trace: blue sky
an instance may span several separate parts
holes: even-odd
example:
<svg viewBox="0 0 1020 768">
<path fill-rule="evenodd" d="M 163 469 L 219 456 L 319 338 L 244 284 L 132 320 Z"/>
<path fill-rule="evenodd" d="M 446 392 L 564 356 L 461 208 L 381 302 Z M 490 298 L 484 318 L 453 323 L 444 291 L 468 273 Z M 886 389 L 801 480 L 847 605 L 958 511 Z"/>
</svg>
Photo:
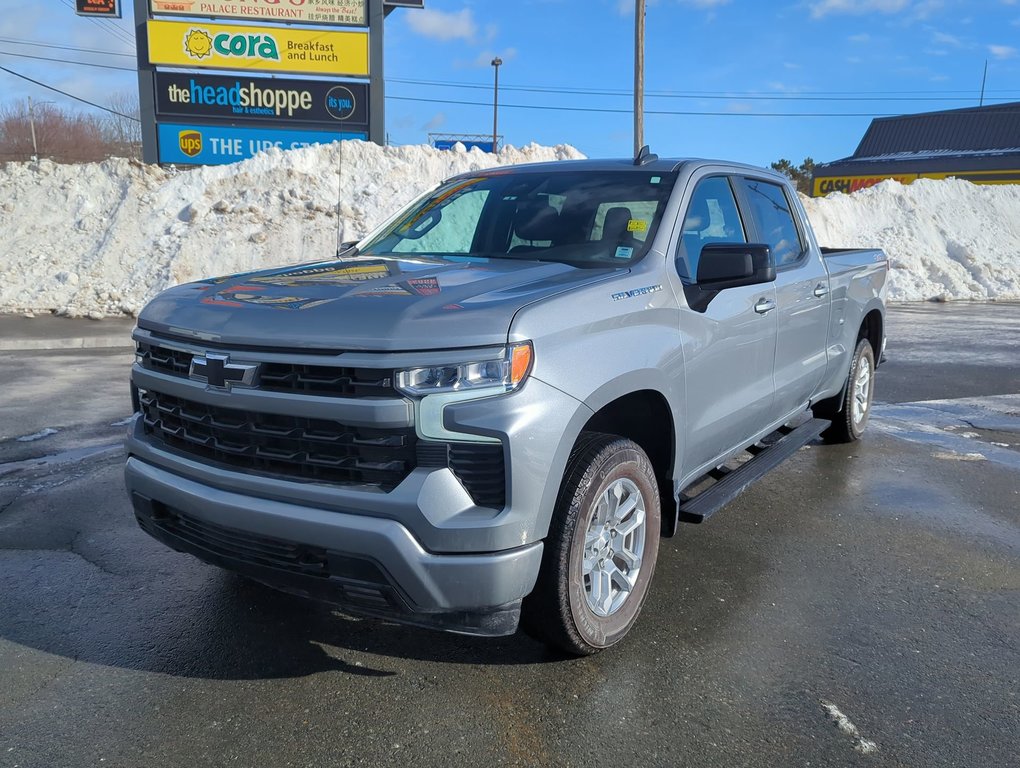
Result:
<svg viewBox="0 0 1020 768">
<path fill-rule="evenodd" d="M 851 154 L 872 116 L 964 107 L 977 104 L 984 64 L 988 61 L 987 103 L 1020 100 L 1020 0 L 819 0 L 755 2 L 748 0 L 647 0 L 645 140 L 661 155 L 716 156 L 764 165 L 780 157 L 826 161 Z M 501 56 L 500 132 L 509 143 L 571 143 L 590 156 L 630 155 L 634 0 L 426 0 L 427 11 L 396 10 L 386 22 L 387 96 L 387 116 L 387 131 L 393 143 L 423 143 L 428 132 L 491 133 L 492 56 Z M 103 22 L 75 17 L 70 0 L 0 0 L 0 65 L 94 101 L 107 104 L 111 94 L 130 92 L 138 86 L 132 72 L 71 65 L 69 59 L 130 69 L 132 48 L 126 38 L 133 36 L 130 1 L 120 22 Z M 28 96 L 70 107 L 73 102 L 0 71 L 0 106 Z M 820 113 L 837 116 L 755 116 L 763 113 Z M 608 112 L 556 110 L 547 107 L 617 110 Z M 42 44 L 109 52 L 88 53 Z M 51 57 L 61 61 L 43 61 L 25 56 Z M 658 114 L 654 111 L 718 114 Z"/>
</svg>

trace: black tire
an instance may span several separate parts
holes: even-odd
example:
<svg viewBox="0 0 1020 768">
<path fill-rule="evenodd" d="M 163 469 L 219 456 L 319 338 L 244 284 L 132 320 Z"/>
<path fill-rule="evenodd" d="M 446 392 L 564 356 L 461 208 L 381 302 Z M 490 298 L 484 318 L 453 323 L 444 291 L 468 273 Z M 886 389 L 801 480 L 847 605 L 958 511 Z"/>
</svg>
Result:
<svg viewBox="0 0 1020 768">
<path fill-rule="evenodd" d="M 595 433 L 581 433 L 569 460 L 544 548 L 542 566 L 535 590 L 523 601 L 522 628 L 531 636 L 574 655 L 589 655 L 618 643 L 634 625 L 644 601 L 655 568 L 661 525 L 660 499 L 654 470 L 646 454 L 636 443 L 618 436 Z M 599 528 L 595 516 L 619 521 L 619 528 L 634 526 L 632 533 L 620 532 L 615 526 Z M 596 614 L 589 601 L 598 602 L 607 615 Z M 635 505 L 632 511 L 618 512 L 621 507 L 626 511 L 632 499 Z M 586 573 L 585 553 L 592 569 Z M 639 553 L 637 566 L 633 567 L 635 551 Z M 634 583 L 624 590 L 620 581 Z M 628 541 L 618 552 L 612 549 Z M 607 596 L 600 602 L 599 592 Z"/>
<path fill-rule="evenodd" d="M 832 419 L 832 425 L 821 433 L 821 437 L 828 443 L 851 443 L 860 439 L 870 418 L 876 366 L 874 352 L 868 339 L 861 339 L 856 347 L 842 395 L 816 405 L 812 410 L 818 418 Z M 866 375 L 863 393 L 860 387 L 862 375 Z"/>
</svg>

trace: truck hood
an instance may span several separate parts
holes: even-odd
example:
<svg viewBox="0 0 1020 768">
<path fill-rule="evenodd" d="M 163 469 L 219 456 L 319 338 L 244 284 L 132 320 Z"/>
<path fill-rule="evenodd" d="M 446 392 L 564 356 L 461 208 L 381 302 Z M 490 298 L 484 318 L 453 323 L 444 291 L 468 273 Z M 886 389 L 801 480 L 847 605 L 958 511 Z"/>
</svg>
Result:
<svg viewBox="0 0 1020 768">
<path fill-rule="evenodd" d="M 581 269 L 558 263 L 469 257 L 438 258 L 416 255 L 406 258 L 355 257 L 199 281 L 168 289 L 151 301 L 139 315 L 138 326 L 153 332 L 234 345 L 302 349 L 385 351 L 404 351 L 506 344 L 511 319 L 521 307 L 548 296 L 620 273 L 612 269 Z"/>
</svg>

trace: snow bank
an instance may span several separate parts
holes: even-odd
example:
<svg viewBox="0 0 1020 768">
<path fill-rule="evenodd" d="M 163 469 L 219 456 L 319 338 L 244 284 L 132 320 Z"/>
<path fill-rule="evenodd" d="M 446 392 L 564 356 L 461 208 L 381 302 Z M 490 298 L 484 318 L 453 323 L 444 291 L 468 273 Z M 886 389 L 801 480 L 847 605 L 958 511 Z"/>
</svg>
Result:
<svg viewBox="0 0 1020 768">
<path fill-rule="evenodd" d="M 336 253 L 338 178 L 338 162 L 342 162 L 340 220 L 344 240 L 358 239 L 400 206 L 450 175 L 496 165 L 583 158 L 570 146 L 506 148 L 497 157 L 480 151 L 439 151 L 427 146 L 381 147 L 355 140 L 336 144 L 282 152 L 277 149 L 233 165 L 174 172 L 122 159 L 81 165 L 10 163 L 0 168 L 0 312 L 53 311 L 78 317 L 137 313 L 147 300 L 168 286 L 209 276 L 332 257 Z"/>
<path fill-rule="evenodd" d="M 167 286 L 207 276 L 329 258 L 336 250 L 339 147 L 335 145 L 282 152 L 275 150 L 234 165 L 174 172 L 125 160 L 83 165 L 9 163 L 0 168 L 0 312 L 32 311 L 94 316 L 137 313 L 147 300 Z M 962 181 L 921 181 L 905 187 L 890 181 L 847 197 L 839 194 L 805 203 L 821 245 L 883 247 L 893 263 L 891 299 L 1020 299 L 1020 187 L 978 187 Z M 342 144 L 340 223 L 344 240 L 357 239 L 407 201 L 449 175 L 494 165 L 581 158 L 570 146 L 507 148 L 496 158 L 480 151 L 442 152 L 426 146 L 384 147 L 350 140 Z"/>
<path fill-rule="evenodd" d="M 907 186 L 891 180 L 849 195 L 836 193 L 824 198 L 803 200 L 820 245 L 835 247 L 880 247 L 889 256 L 891 265 L 890 296 L 891 301 L 1020 299 L 1020 186 L 979 186 L 956 179 L 938 181 L 921 179 Z"/>
</svg>

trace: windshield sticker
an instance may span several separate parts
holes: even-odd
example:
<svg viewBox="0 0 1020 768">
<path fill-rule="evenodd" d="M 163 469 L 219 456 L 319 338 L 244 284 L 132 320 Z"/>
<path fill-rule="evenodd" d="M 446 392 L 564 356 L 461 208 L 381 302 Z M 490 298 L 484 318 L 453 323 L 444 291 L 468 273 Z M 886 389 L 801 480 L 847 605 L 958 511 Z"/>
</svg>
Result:
<svg viewBox="0 0 1020 768">
<path fill-rule="evenodd" d="M 648 228 L 648 221 L 637 219 L 631 219 L 628 221 L 627 232 L 646 232 Z"/>
<path fill-rule="evenodd" d="M 616 248 L 615 254 L 615 258 L 622 259 L 629 259 L 632 255 L 635 249 L 631 247 L 620 246 Z"/>
</svg>

